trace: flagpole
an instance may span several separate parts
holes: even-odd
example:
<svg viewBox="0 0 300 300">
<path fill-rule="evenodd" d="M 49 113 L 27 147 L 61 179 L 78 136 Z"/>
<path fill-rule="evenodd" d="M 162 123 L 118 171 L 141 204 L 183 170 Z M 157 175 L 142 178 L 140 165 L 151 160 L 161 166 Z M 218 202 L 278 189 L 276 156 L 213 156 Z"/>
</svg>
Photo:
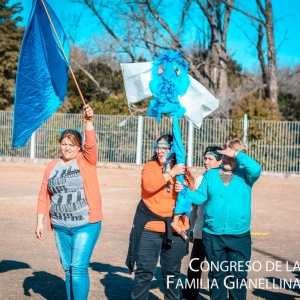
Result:
<svg viewBox="0 0 300 300">
<path fill-rule="evenodd" d="M 86 104 L 86 103 L 84 99 L 78 84 L 76 79 L 69 61 L 66 55 L 62 45 L 55 28 L 50 16 L 46 7 L 43 0 L 41 0 L 42 3 L 48 18 L 54 32 L 59 44 L 62 51 L 65 59 L 68 64 L 69 64 L 69 68 L 72 76 L 74 80 L 76 86 L 80 95 L 82 101 L 85 106 Z"/>
</svg>

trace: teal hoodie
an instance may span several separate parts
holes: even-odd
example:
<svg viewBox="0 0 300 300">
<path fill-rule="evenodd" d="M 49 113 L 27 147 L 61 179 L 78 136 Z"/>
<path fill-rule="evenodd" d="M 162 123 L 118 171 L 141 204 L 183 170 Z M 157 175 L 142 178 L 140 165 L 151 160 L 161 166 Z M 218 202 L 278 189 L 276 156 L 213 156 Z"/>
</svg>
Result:
<svg viewBox="0 0 300 300">
<path fill-rule="evenodd" d="M 261 173 L 261 166 L 254 160 L 243 152 L 239 152 L 236 157 L 238 164 L 238 168 L 233 171 L 234 175 L 233 177 L 227 186 L 224 184 L 220 176 L 220 168 L 211 169 L 204 174 L 200 187 L 195 191 L 188 190 L 187 194 L 191 199 L 193 204 L 200 205 L 206 202 L 205 217 L 203 230 L 211 234 L 220 235 L 224 234 L 235 235 L 241 234 L 250 230 L 251 214 L 251 201 L 252 187 L 254 183 L 259 177 Z"/>
</svg>

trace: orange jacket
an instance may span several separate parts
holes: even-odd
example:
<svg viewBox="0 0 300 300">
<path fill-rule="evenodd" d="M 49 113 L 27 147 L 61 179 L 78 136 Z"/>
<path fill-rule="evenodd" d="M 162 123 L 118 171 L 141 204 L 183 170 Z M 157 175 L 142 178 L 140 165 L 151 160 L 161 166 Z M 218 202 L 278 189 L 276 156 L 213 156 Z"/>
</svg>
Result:
<svg viewBox="0 0 300 300">
<path fill-rule="evenodd" d="M 171 190 L 170 194 L 167 190 L 167 183 L 163 175 L 163 167 L 156 161 L 151 161 L 146 163 L 143 169 L 142 174 L 142 182 L 141 186 L 142 190 L 142 194 L 141 196 L 144 202 L 151 211 L 163 217 L 172 217 L 174 209 L 177 196 L 174 185 L 171 185 Z M 162 221 L 149 221 L 145 227 L 146 229 L 158 232 L 165 232 L 165 223 Z M 186 230 L 189 228 L 189 223 L 188 219 L 185 215 L 179 218 L 179 226 Z"/>
<path fill-rule="evenodd" d="M 96 162 L 97 164 L 98 149 L 96 141 L 96 136 L 94 130 L 89 131 L 85 130 L 85 139 L 83 151 L 79 152 L 76 158 L 77 163 L 84 183 L 84 190 L 86 198 L 88 203 L 89 209 L 89 223 L 94 223 L 103 220 L 102 209 L 102 202 L 98 180 L 97 175 Z M 50 207 L 51 199 L 51 194 L 48 189 L 48 180 L 50 176 L 52 170 L 59 160 L 60 158 L 52 160 L 47 166 L 43 178 L 39 194 L 37 206 L 37 213 L 40 214 L 48 215 L 47 223 L 47 227 L 49 231 L 53 230 L 51 223 Z"/>
</svg>

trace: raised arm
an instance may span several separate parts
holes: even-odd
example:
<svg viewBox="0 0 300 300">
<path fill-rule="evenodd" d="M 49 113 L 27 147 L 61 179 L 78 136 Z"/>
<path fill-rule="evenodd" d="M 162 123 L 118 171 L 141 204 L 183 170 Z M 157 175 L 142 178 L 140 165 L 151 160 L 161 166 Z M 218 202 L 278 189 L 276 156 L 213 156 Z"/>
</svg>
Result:
<svg viewBox="0 0 300 300">
<path fill-rule="evenodd" d="M 261 166 L 252 158 L 241 151 L 235 157 L 238 163 L 244 167 L 245 171 L 246 178 L 247 180 L 250 183 L 251 187 L 260 176 L 261 172 Z"/>
<path fill-rule="evenodd" d="M 84 157 L 90 164 L 95 165 L 96 165 L 98 158 L 98 149 L 96 139 L 96 135 L 94 127 L 92 121 L 93 115 L 93 111 L 89 105 L 88 104 L 84 106 L 85 127 L 85 139 L 83 149 L 83 153 Z"/>
<path fill-rule="evenodd" d="M 235 158 L 238 163 L 239 164 L 244 167 L 246 179 L 251 186 L 254 184 L 254 183 L 259 177 L 261 173 L 261 166 L 253 159 L 249 156 L 247 155 L 243 152 L 238 150 L 234 150 L 229 147 L 225 148 L 227 149 L 222 150 L 218 150 L 218 153 L 230 157 Z"/>
</svg>

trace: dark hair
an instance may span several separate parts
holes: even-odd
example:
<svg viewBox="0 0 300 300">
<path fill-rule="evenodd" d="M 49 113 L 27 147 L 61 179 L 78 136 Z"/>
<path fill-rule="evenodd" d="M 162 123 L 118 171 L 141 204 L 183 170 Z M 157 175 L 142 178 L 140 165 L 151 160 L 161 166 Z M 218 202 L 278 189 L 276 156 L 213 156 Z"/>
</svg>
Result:
<svg viewBox="0 0 300 300">
<path fill-rule="evenodd" d="M 173 140 L 173 136 L 169 134 L 165 134 L 161 136 L 156 140 L 156 144 L 157 143 L 162 140 L 165 140 L 168 144 L 172 144 Z M 150 160 L 151 161 L 158 161 L 158 157 L 156 151 Z M 173 157 L 173 155 L 170 156 L 169 161 L 174 159 L 175 157 L 175 162 L 174 166 L 176 164 L 176 160 L 175 153 Z"/>
<path fill-rule="evenodd" d="M 205 149 L 204 156 L 205 156 L 207 152 L 212 152 L 218 155 L 217 157 L 216 155 L 216 160 L 219 161 L 222 159 L 222 155 L 217 152 L 217 150 L 223 150 L 221 147 L 217 146 L 209 146 Z"/>
<path fill-rule="evenodd" d="M 177 162 L 176 161 L 176 154 L 174 153 L 172 153 L 168 159 L 168 162 L 170 166 L 170 170 L 171 169 L 175 166 Z"/>
<path fill-rule="evenodd" d="M 165 134 L 161 136 L 157 139 L 156 143 L 157 142 L 158 142 L 162 140 L 166 140 L 167 143 L 172 144 L 173 140 L 173 136 L 170 134 Z"/>
</svg>

